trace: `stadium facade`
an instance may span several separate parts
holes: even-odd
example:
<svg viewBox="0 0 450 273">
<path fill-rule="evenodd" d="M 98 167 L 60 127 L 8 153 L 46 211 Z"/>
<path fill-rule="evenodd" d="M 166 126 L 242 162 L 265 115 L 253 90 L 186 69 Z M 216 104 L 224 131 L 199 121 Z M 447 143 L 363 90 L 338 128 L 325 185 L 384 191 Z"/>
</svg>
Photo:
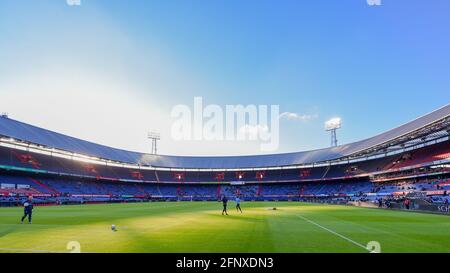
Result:
<svg viewBox="0 0 450 273">
<path fill-rule="evenodd" d="M 209 157 L 154 155 L 123 150 L 93 143 L 23 123 L 4 116 L 0 117 L 0 196 L 3 204 L 18 202 L 27 195 L 34 195 L 41 203 L 54 203 L 158 200 L 215 200 L 222 195 L 239 195 L 245 199 L 256 200 L 297 200 L 308 197 L 325 198 L 366 199 L 397 195 L 405 195 L 419 192 L 431 196 L 446 197 L 450 168 L 450 104 L 389 131 L 361 141 L 331 148 L 302 152 L 268 155 Z"/>
</svg>

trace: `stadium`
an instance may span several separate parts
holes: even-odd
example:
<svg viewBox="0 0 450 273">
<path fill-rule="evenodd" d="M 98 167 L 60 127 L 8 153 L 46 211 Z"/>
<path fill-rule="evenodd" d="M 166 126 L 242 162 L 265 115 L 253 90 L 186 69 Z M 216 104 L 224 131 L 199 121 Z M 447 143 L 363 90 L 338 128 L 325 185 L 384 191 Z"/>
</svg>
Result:
<svg viewBox="0 0 450 273">
<path fill-rule="evenodd" d="M 374 244 L 384 252 L 450 252 L 448 234 L 450 205 L 447 191 L 450 187 L 450 104 L 381 134 L 353 143 L 318 150 L 281 154 L 245 156 L 171 156 L 132 152 L 86 141 L 17 121 L 5 115 L 0 118 L 0 252 L 66 252 L 73 248 L 68 242 L 78 242 L 83 252 L 342 252 L 372 252 Z M 32 226 L 18 224 L 22 204 L 31 196 L 36 207 Z M 229 216 L 220 215 L 221 207 L 219 202 L 224 195 L 230 200 Z M 235 212 L 232 200 L 237 196 L 242 200 L 243 213 Z"/>
<path fill-rule="evenodd" d="M 0 264 L 35 270 L 67 269 L 108 271 L 142 271 L 160 268 L 185 272 L 214 271 L 292 272 L 309 268 L 363 270 L 388 259 L 403 269 L 421 264 L 445 266 L 450 249 L 450 0 L 367 0 L 341 1 L 317 0 L 212 0 L 133 0 L 0 0 Z M 404 254 L 445 254 L 440 255 L 397 255 Z"/>
</svg>

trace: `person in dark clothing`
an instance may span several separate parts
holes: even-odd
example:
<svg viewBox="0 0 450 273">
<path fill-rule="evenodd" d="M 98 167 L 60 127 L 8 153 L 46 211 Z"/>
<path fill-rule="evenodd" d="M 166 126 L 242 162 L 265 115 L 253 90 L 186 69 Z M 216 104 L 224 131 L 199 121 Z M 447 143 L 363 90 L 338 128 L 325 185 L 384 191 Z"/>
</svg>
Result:
<svg viewBox="0 0 450 273">
<path fill-rule="evenodd" d="M 32 220 L 33 205 L 32 200 L 32 196 L 30 196 L 27 201 L 26 200 L 23 204 L 24 208 L 24 214 L 21 220 L 22 225 L 24 221 L 28 216 L 28 223 L 31 224 Z"/>
<path fill-rule="evenodd" d="M 224 214 L 228 215 L 227 210 L 227 204 L 228 200 L 226 196 L 224 194 L 222 198 L 223 208 L 222 215 L 224 215 Z"/>
<path fill-rule="evenodd" d="M 386 208 L 391 208 L 391 202 L 389 199 L 385 201 Z"/>
</svg>

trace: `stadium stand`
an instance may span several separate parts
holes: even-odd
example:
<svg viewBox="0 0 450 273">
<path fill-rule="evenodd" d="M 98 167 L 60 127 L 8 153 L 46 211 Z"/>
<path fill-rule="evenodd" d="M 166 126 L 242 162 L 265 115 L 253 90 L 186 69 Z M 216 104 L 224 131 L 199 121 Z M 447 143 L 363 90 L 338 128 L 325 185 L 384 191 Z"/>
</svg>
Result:
<svg viewBox="0 0 450 273">
<path fill-rule="evenodd" d="M 27 196 L 34 195 L 36 204 L 65 204 L 95 202 L 132 202 L 156 200 L 217 200 L 221 195 L 238 196 L 245 200 L 301 200 L 305 198 L 351 200 L 372 200 L 389 196 L 405 196 L 414 192 L 424 193 L 430 201 L 435 200 L 441 202 L 448 200 L 446 191 L 450 189 L 449 174 L 450 149 L 449 126 L 450 105 L 448 105 L 431 113 L 392 130 L 365 140 L 333 148 L 304 152 L 272 155 L 221 157 L 196 157 L 153 155 L 126 151 L 92 143 L 43 129 L 4 117 L 0 117 L 0 205 L 15 204 Z"/>
</svg>

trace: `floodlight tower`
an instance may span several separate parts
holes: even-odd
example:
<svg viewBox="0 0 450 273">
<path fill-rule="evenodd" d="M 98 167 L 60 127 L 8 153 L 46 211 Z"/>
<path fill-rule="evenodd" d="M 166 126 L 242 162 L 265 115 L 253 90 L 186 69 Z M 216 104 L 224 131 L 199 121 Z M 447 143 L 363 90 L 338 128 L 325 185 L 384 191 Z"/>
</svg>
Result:
<svg viewBox="0 0 450 273">
<path fill-rule="evenodd" d="M 336 117 L 331 119 L 326 122 L 325 123 L 325 130 L 330 132 L 331 134 L 331 147 L 336 147 L 337 145 L 338 144 L 336 131 L 341 128 L 341 118 Z"/>
<path fill-rule="evenodd" d="M 160 140 L 160 134 L 157 132 L 149 132 L 148 135 L 148 140 L 149 138 L 152 142 L 152 147 L 151 154 L 157 154 L 157 141 Z"/>
</svg>

